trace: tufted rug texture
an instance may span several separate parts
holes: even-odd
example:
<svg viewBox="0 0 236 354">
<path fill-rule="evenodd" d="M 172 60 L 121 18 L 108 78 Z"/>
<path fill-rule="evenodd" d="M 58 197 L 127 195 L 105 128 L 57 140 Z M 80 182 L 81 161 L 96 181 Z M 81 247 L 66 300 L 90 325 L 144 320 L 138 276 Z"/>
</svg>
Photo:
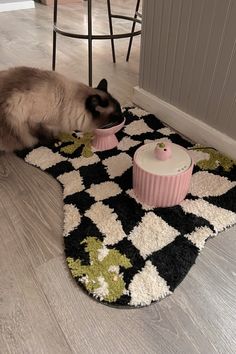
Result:
<svg viewBox="0 0 236 354">
<path fill-rule="evenodd" d="M 171 294 L 187 275 L 208 238 L 215 236 L 220 232 L 236 223 L 236 166 L 234 161 L 222 155 L 213 148 L 194 145 L 166 126 L 155 116 L 137 108 L 125 108 L 123 113 L 126 118 L 126 126 L 117 135 L 119 142 L 118 148 L 103 152 L 93 151 L 91 147 L 92 136 L 88 134 L 82 135 L 76 131 L 73 135 L 62 135 L 59 140 L 47 146 L 38 146 L 32 150 L 17 153 L 26 162 L 39 168 L 53 176 L 62 185 L 64 205 L 64 238 L 66 262 L 71 273 L 77 284 L 98 301 L 109 305 L 133 307 L 145 306 L 162 299 Z M 167 208 L 152 208 L 142 205 L 136 199 L 132 189 L 132 159 L 136 149 L 146 142 L 170 140 L 189 149 L 195 164 L 190 191 L 185 200 L 178 206 Z"/>
</svg>

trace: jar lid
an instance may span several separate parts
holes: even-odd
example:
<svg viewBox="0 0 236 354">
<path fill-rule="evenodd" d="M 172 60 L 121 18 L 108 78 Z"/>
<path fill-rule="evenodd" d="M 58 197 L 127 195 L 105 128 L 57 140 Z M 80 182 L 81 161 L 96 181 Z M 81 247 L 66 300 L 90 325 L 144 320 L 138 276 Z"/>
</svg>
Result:
<svg viewBox="0 0 236 354">
<path fill-rule="evenodd" d="M 176 144 L 171 143 L 171 156 L 164 160 L 158 159 L 155 153 L 155 148 L 156 150 L 157 143 L 153 142 L 154 143 L 149 143 L 142 146 L 136 151 L 134 158 L 137 165 L 142 169 L 149 173 L 168 176 L 175 175 L 182 173 L 187 170 L 188 170 L 191 165 L 192 161 L 190 156 L 187 151 L 182 147 Z"/>
</svg>

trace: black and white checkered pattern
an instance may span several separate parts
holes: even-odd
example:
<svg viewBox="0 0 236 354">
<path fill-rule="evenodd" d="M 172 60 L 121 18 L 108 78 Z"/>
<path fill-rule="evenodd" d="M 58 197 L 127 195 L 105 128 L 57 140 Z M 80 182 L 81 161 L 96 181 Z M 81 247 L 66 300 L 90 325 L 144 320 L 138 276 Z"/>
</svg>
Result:
<svg viewBox="0 0 236 354">
<path fill-rule="evenodd" d="M 60 152 L 60 147 L 53 145 L 45 147 L 40 146 L 31 151 L 25 151 L 18 154 L 31 164 L 39 167 L 53 176 L 62 184 L 63 188 L 65 211 L 65 226 L 64 235 L 66 257 L 80 260 L 81 264 L 89 265 L 90 259 L 83 240 L 91 235 L 102 241 L 105 247 L 117 250 L 128 258 L 133 266 L 127 269 L 121 267 L 122 278 L 125 283 L 125 291 L 117 300 L 108 302 L 115 305 L 140 306 L 147 305 L 172 293 L 184 278 L 194 263 L 207 238 L 236 223 L 236 166 L 227 172 L 220 166 L 215 171 L 203 171 L 196 165 L 194 169 L 194 183 L 193 194 L 189 193 L 185 201 L 180 205 L 169 208 L 145 208 L 136 200 L 132 190 L 132 158 L 137 148 L 150 140 L 167 139 L 188 149 L 192 144 L 170 129 L 154 116 L 137 108 L 128 108 L 123 111 L 127 122 L 125 128 L 117 134 L 119 141 L 118 148 L 103 152 L 95 152 L 91 158 L 81 157 L 81 149 L 69 156 Z M 201 178 L 214 179 L 215 189 L 209 193 L 201 192 Z M 224 187 L 221 192 L 215 192 L 223 182 Z M 106 302 L 103 297 L 96 294 L 97 300 Z M 78 283 L 84 288 L 84 284 L 78 276 Z"/>
</svg>

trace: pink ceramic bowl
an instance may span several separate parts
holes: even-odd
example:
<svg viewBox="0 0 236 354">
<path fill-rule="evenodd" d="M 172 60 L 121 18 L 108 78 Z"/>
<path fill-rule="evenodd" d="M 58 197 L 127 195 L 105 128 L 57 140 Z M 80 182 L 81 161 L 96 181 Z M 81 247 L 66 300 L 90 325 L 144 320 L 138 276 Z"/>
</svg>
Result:
<svg viewBox="0 0 236 354">
<path fill-rule="evenodd" d="M 153 207 L 168 207 L 177 205 L 184 200 L 189 190 L 193 168 L 193 162 L 187 150 L 178 145 L 163 141 L 163 146 L 155 143 L 152 143 L 141 146 L 136 152 L 134 156 L 133 167 L 133 190 L 138 200 L 145 205 Z"/>
<path fill-rule="evenodd" d="M 125 123 L 125 117 L 123 121 L 123 122 L 117 125 L 113 126 L 109 128 L 97 129 L 95 131 L 95 135 L 93 140 L 92 145 L 97 151 L 103 151 L 108 150 L 114 148 L 118 145 L 118 140 L 116 136 L 115 135 L 118 131 L 122 129 Z"/>
</svg>

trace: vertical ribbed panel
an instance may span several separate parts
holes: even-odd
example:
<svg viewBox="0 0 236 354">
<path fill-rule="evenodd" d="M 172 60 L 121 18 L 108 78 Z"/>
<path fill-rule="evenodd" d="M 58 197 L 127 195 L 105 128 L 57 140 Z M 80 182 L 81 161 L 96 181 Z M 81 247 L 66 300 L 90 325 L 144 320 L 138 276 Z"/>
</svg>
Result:
<svg viewBox="0 0 236 354">
<path fill-rule="evenodd" d="M 232 137 L 236 139 L 236 0 L 144 0 L 143 9 L 143 27 L 141 51 L 140 80 L 139 84 L 141 88 L 170 103 Z"/>
</svg>

